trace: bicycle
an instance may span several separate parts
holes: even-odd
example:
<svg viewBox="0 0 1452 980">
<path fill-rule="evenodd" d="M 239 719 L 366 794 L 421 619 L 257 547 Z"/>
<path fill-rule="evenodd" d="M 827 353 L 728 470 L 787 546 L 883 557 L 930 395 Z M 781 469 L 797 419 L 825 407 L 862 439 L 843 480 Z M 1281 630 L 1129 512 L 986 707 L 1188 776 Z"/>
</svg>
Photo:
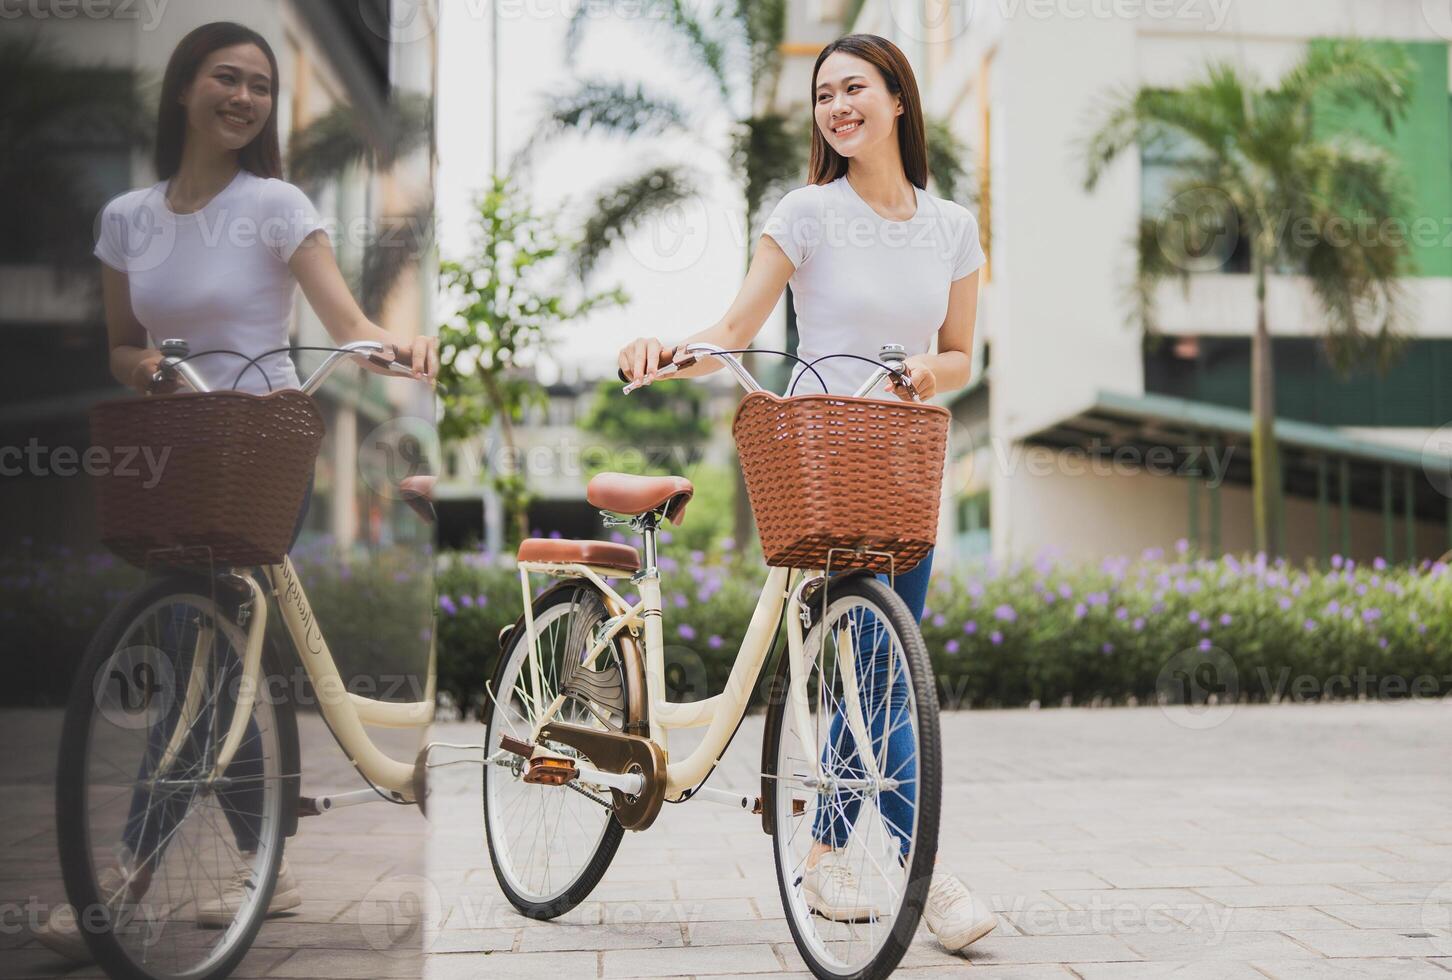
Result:
<svg viewBox="0 0 1452 980">
<path fill-rule="evenodd" d="M 687 479 L 602 473 L 590 480 L 586 496 L 612 526 L 628 526 L 642 535 L 644 562 L 632 546 L 592 540 L 528 539 L 517 550 L 524 614 L 501 634 L 501 655 L 486 698 L 483 805 L 489 854 L 499 884 L 511 905 L 529 918 L 554 919 L 584 900 L 605 873 L 626 831 L 645 831 L 666 804 L 701 799 L 759 813 L 773 844 L 779 891 L 794 942 L 815 976 L 827 978 L 884 977 L 898 964 L 918 925 L 937 850 L 941 768 L 936 695 L 922 633 L 900 598 L 869 571 L 820 568 L 771 567 L 723 691 L 697 703 L 671 702 L 666 695 L 661 581 L 657 564 L 657 532 L 665 520 L 680 524 L 694 489 Z M 785 620 L 787 653 L 777 659 L 766 718 L 759 795 L 705 786 L 743 717 Z M 748 393 L 763 390 L 732 352 L 697 343 L 655 376 L 665 376 L 703 356 L 720 357 Z M 844 867 L 857 879 L 856 907 L 831 907 L 822 898 L 821 876 L 840 876 Z M 887 345 L 860 396 L 890 376 L 906 384 L 901 347 Z M 669 754 L 670 730 L 706 727 L 703 742 L 683 759 Z M 891 742 L 910 737 L 909 757 L 889 768 Z M 640 599 L 630 604 L 608 581 L 628 576 Z M 532 572 L 560 580 L 532 599 Z"/>
<path fill-rule="evenodd" d="M 285 840 L 296 831 L 298 817 L 373 801 L 419 805 L 424 797 L 430 745 L 409 762 L 388 757 L 371 741 L 364 725 L 424 730 L 434 717 L 435 673 L 432 639 L 423 701 L 389 703 L 348 693 L 290 557 L 260 568 L 164 568 L 159 578 L 124 600 L 109 614 L 87 648 L 68 703 L 60 748 L 57 793 L 58 842 L 66 891 L 92 956 L 111 977 L 220 979 L 234 969 L 257 936 L 272 897 Z M 369 788 L 303 797 L 296 717 L 278 651 L 264 641 L 270 595 L 277 599 L 286 631 L 318 699 L 323 719 Z M 365 359 L 407 374 L 379 343 L 368 341 L 337 347 L 301 387 L 310 395 L 344 359 Z M 186 343 L 167 340 L 154 384 L 209 390 L 188 362 Z M 427 519 L 432 476 L 405 479 L 400 495 Z M 229 906 L 225 897 L 234 879 L 245 880 L 240 902 Z"/>
</svg>

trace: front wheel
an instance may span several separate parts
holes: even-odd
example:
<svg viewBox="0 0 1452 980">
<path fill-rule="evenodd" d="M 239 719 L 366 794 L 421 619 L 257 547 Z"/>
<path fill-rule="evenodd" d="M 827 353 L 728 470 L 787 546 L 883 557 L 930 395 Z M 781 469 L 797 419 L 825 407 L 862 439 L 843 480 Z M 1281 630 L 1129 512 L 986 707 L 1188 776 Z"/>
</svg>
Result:
<svg viewBox="0 0 1452 980">
<path fill-rule="evenodd" d="M 67 894 L 90 951 L 109 976 L 147 978 L 218 978 L 226 976 L 246 953 L 266 914 L 282 854 L 288 793 L 295 792 L 296 727 L 291 705 L 269 681 L 279 670 L 269 651 L 263 656 L 261 684 L 228 765 L 221 766 L 223 748 L 237 710 L 246 634 L 207 578 L 168 577 L 125 600 L 105 621 L 86 652 L 67 707 L 57 774 L 58 842 Z"/>
<path fill-rule="evenodd" d="M 794 689 L 785 653 L 767 719 L 764 794 L 770 818 L 780 894 L 796 945 L 814 976 L 836 980 L 885 977 L 894 969 L 911 942 L 923 908 L 937 850 L 941 780 L 938 704 L 922 633 L 899 596 L 873 577 L 857 576 L 829 582 L 824 616 L 821 596 L 812 601 L 812 623 L 803 643 L 804 681 Z"/>
</svg>

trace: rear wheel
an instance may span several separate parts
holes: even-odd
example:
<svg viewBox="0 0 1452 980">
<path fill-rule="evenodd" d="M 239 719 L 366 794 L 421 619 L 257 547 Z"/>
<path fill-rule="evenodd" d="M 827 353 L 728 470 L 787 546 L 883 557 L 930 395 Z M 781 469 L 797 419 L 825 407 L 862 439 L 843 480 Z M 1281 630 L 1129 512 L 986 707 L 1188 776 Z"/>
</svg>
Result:
<svg viewBox="0 0 1452 980">
<path fill-rule="evenodd" d="M 91 952 L 110 976 L 214 978 L 226 976 L 246 954 L 266 914 L 282 855 L 287 792 L 295 789 L 296 730 L 291 705 L 266 682 L 279 671 L 273 656 L 264 653 L 261 684 L 229 765 L 218 773 L 217 763 L 236 711 L 246 634 L 205 578 L 169 577 L 129 598 L 109 616 L 92 641 L 72 691 L 63 732 L 57 783 L 58 841 L 67 893 Z"/>
<path fill-rule="evenodd" d="M 877 579 L 859 576 L 830 583 L 823 617 L 820 597 L 812 602 L 812 624 L 804 640 L 805 685 L 793 696 L 786 653 L 779 668 L 766 730 L 764 797 L 770 817 L 780 893 L 795 943 L 814 975 L 825 978 L 875 978 L 888 976 L 911 943 L 926 897 L 937 849 L 941 770 L 936 692 L 922 634 L 900 598 Z"/>
<path fill-rule="evenodd" d="M 555 717 L 565 723 L 623 733 L 631 683 L 617 639 L 611 641 L 594 663 L 590 686 L 599 696 L 590 696 L 569 676 L 591 648 L 596 632 L 609 616 L 602 595 L 593 584 L 582 580 L 557 587 L 535 600 L 532 613 L 539 646 L 539 689 L 535 687 L 525 629 L 521 623 L 510 633 L 496 671 L 486 726 L 483 803 L 488 849 L 497 880 L 509 901 L 524 915 L 545 920 L 564 914 L 586 898 L 607 870 L 625 831 L 614 815 L 610 789 L 576 780 L 560 786 L 524 783 L 524 760 L 500 748 L 503 735 L 528 741 L 537 715 L 568 689 L 564 705 Z M 579 758 L 578 750 L 559 743 L 543 742 L 543 747 L 556 755 Z"/>
</svg>

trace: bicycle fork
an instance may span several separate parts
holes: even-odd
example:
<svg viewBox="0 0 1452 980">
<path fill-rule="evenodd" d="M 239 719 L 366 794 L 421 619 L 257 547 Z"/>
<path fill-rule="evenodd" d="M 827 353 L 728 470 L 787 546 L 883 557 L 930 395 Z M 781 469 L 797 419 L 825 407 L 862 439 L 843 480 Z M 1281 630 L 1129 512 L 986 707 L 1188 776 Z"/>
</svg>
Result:
<svg viewBox="0 0 1452 980">
<path fill-rule="evenodd" d="M 809 612 L 801 597 L 802 590 L 815 579 L 804 576 L 793 591 L 788 608 L 787 627 L 789 674 L 788 692 L 790 716 L 805 759 L 810 760 L 813 770 L 808 784 L 821 791 L 826 785 L 821 758 L 811 726 L 807 683 L 811 668 L 806 656 L 803 626 Z M 857 675 L 856 648 L 851 625 L 845 623 L 835 629 L 837 644 L 836 658 L 843 691 L 843 709 L 848 729 L 858 746 L 857 756 L 866 768 L 868 785 L 879 786 L 883 784 L 862 707 Z M 821 645 L 825 647 L 827 626 L 824 614 L 819 635 Z"/>
</svg>

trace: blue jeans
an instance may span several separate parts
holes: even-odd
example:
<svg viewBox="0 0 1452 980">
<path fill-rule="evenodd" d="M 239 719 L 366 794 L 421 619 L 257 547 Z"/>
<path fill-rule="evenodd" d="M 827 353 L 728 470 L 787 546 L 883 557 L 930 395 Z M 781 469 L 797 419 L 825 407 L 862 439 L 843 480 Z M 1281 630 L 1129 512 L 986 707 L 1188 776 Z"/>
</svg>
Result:
<svg viewBox="0 0 1452 980">
<path fill-rule="evenodd" d="M 240 851 L 256 851 L 261 829 L 264 766 L 260 730 L 254 718 L 249 718 L 238 748 L 223 777 L 238 781 L 238 786 L 217 790 L 216 795 Z M 159 641 L 174 666 L 172 706 L 164 720 L 148 730 L 147 750 L 138 773 L 138 782 L 146 780 L 159 762 L 179 722 L 189 677 L 182 665 L 190 665 L 197 634 L 196 623 L 187 621 L 188 604 L 172 606 L 169 619 L 163 623 Z M 153 865 L 192 803 L 192 789 L 146 792 L 134 790 L 122 840 L 134 856 Z M 219 631 L 214 637 L 213 664 L 218 676 L 216 707 L 221 712 L 213 725 L 212 706 L 204 707 L 192 725 L 190 734 L 179 751 L 171 772 L 181 773 L 194 769 L 203 762 L 198 756 L 198 735 L 213 730 L 224 733 L 229 729 L 234 702 L 228 697 L 241 677 L 241 651 L 233 650 Z M 304 523 L 314 487 L 310 479 L 288 550 L 295 546 Z"/>
<path fill-rule="evenodd" d="M 897 837 L 904 858 L 910 849 L 916 797 L 916 739 L 907 705 L 909 680 L 900 659 L 893 657 L 888 633 L 883 630 L 870 654 L 856 661 L 857 686 L 875 757 L 886 759 L 880 775 L 900 780 L 900 787 L 878 796 L 876 804 L 890 834 Z M 860 808 L 861 794 L 837 792 L 818 812 L 813 829 L 813 839 L 836 849 L 846 845 Z M 859 758 L 844 713 L 844 706 L 840 703 L 830 725 L 822 760 L 824 770 L 840 778 L 865 779 L 868 775 Z M 925 609 L 933 554 L 932 550 L 912 571 L 897 576 L 892 588 L 906 605 L 915 622 L 922 620 Z M 859 623 L 859 633 L 871 630 L 877 619 L 869 614 Z M 884 758 L 882 741 L 886 732 L 887 743 Z M 878 580 L 888 584 L 887 575 L 878 575 Z"/>
</svg>

